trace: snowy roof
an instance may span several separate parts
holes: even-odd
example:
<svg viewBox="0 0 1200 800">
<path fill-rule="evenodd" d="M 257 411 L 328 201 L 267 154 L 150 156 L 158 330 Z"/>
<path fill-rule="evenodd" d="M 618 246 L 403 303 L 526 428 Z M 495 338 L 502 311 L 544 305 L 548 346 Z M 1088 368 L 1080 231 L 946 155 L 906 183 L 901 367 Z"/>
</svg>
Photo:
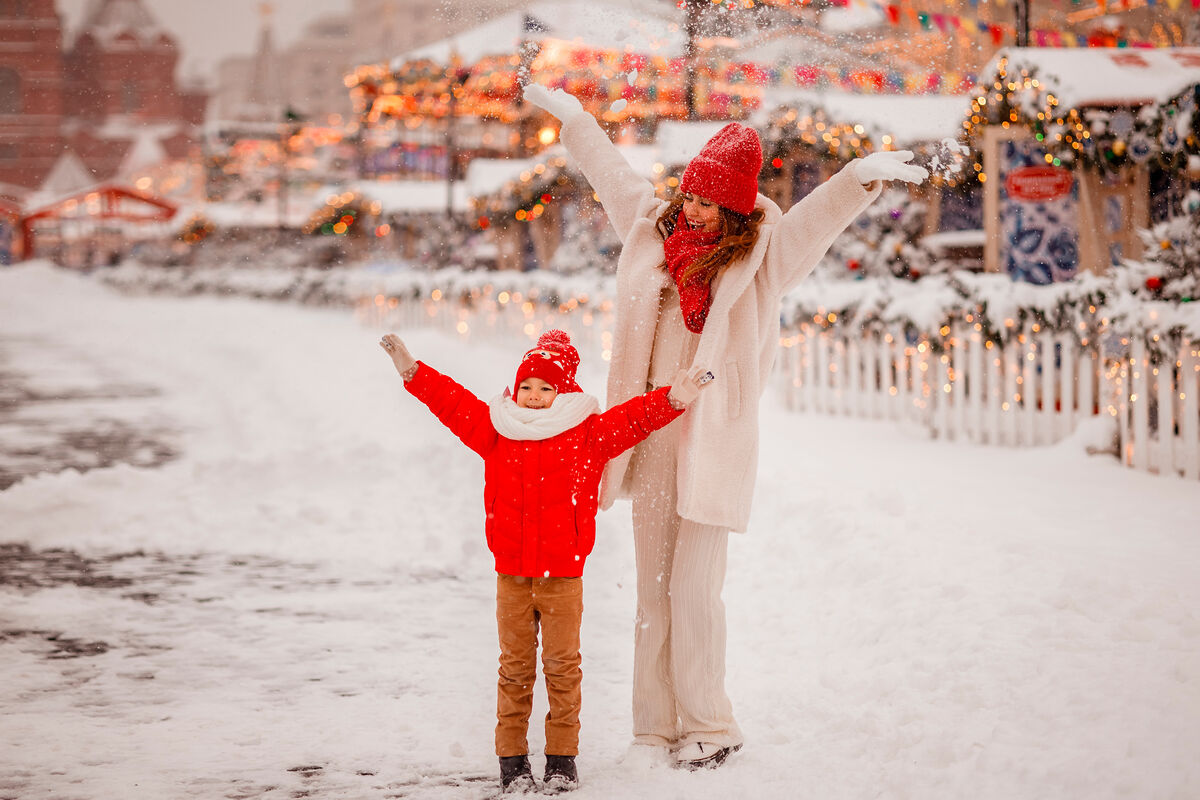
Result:
<svg viewBox="0 0 1200 800">
<path fill-rule="evenodd" d="M 160 140 L 170 137 L 184 131 L 187 126 L 179 122 L 146 122 L 130 115 L 115 114 L 107 116 L 99 127 L 89 129 L 97 138 L 106 139 L 134 139 L 144 135 L 148 135 Z"/>
<path fill-rule="evenodd" d="M 502 189 L 509 181 L 516 181 L 523 172 L 531 170 L 539 164 L 544 164 L 549 158 L 565 153 L 561 146 L 557 145 L 535 157 L 526 159 L 492 159 L 478 158 L 470 161 L 465 179 L 467 191 L 470 197 L 480 197 L 490 195 Z"/>
<path fill-rule="evenodd" d="M 393 60 L 393 66 L 425 58 L 446 65 L 455 54 L 469 65 L 487 56 L 514 53 L 522 41 L 539 41 L 556 40 L 579 43 L 594 47 L 673 57 L 682 54 L 685 36 L 671 18 L 660 18 L 645 9 L 636 12 L 617 3 L 596 3 L 579 0 L 562 0 L 558 2 L 545 0 L 528 4 L 521 10 L 507 13 L 457 35 L 402 54 Z"/>
<path fill-rule="evenodd" d="M 964 115 L 970 104 L 970 96 L 856 94 L 831 91 L 822 92 L 798 89 L 768 89 L 764 90 L 762 113 L 769 113 L 780 106 L 806 104 L 821 108 L 840 122 L 847 124 L 865 124 L 892 136 L 896 145 L 903 146 L 958 136 L 961 132 Z"/>
<path fill-rule="evenodd" d="M 1006 48 L 999 51 L 980 75 L 991 76 L 997 74 L 999 59 L 1008 58 L 1008 72 L 1036 68 L 1039 80 L 1058 98 L 1060 107 L 1066 109 L 1092 105 L 1165 103 L 1191 86 L 1200 85 L 1200 48 L 1131 49 L 1123 48 Z"/>
<path fill-rule="evenodd" d="M 660 162 L 669 167 L 686 163 L 693 158 L 714 134 L 727 124 L 725 121 L 704 122 L 664 121 L 658 125 L 655 147 L 655 155 Z"/>
<path fill-rule="evenodd" d="M 821 30 L 833 33 L 848 32 L 881 25 L 887 21 L 881 6 L 877 4 L 872 5 L 855 3 L 844 6 L 834 6 L 822 9 L 819 19 L 819 25 Z"/>
<path fill-rule="evenodd" d="M 176 219 L 181 225 L 189 219 L 192 213 L 200 212 L 218 228 L 269 228 L 278 227 L 280 223 L 279 205 L 274 202 L 258 203 L 236 202 L 211 202 L 181 210 Z M 312 200 L 298 199 L 288 203 L 285 226 L 291 228 L 301 228 L 310 218 L 314 209 L 315 196 Z"/>
<path fill-rule="evenodd" d="M 855 67 L 868 66 L 875 69 L 888 69 L 887 65 L 860 51 L 854 51 L 829 41 L 827 36 L 802 29 L 798 32 L 788 31 L 781 35 L 775 35 L 737 51 L 736 58 L 740 61 L 747 61 L 765 66 L 792 66 L 814 64 L 824 64 L 839 67 Z"/>
<path fill-rule="evenodd" d="M 448 189 L 446 181 L 384 180 L 359 180 L 346 187 L 381 205 L 382 213 L 413 213 L 442 211 L 446 209 Z M 454 211 L 465 211 L 469 209 L 466 187 L 461 181 L 454 184 Z"/>
<path fill-rule="evenodd" d="M 145 132 L 138 136 L 134 143 L 125 156 L 116 174 L 123 177 L 128 177 L 135 173 L 158 165 L 170 159 L 168 154 L 157 136 L 149 132 Z"/>
<path fill-rule="evenodd" d="M 533 170 L 538 164 L 545 164 L 553 159 L 566 156 L 566 150 L 560 145 L 555 145 L 534 157 L 526 159 L 475 159 L 470 162 L 465 180 L 467 195 L 472 198 L 489 196 L 504 189 L 507 183 L 519 181 L 522 173 Z M 665 162 L 657 145 L 618 145 L 618 149 L 637 174 L 649 179 L 659 177 L 654 170 L 654 164 Z"/>
<path fill-rule="evenodd" d="M 161 26 L 143 5 L 141 0 L 92 0 L 78 34 L 89 34 L 102 43 L 108 45 L 117 37 L 123 34 L 133 34 L 141 44 L 152 44 L 161 36 L 170 36 L 166 29 Z"/>
<path fill-rule="evenodd" d="M 26 198 L 25 205 L 27 209 L 35 209 L 50 205 L 59 200 L 96 185 L 98 181 L 96 175 L 92 173 L 74 151 L 66 151 L 58 159 L 38 190 Z"/>
</svg>

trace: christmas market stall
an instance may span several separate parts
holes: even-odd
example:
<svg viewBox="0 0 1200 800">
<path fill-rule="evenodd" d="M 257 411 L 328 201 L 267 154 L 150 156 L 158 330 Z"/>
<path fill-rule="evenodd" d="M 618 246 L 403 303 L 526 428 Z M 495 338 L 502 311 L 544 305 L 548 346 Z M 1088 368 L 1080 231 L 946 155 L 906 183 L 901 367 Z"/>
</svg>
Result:
<svg viewBox="0 0 1200 800">
<path fill-rule="evenodd" d="M 915 162 L 929 167 L 932 181 L 912 189 L 929 207 L 926 231 L 970 229 L 981 226 L 980 201 L 961 189 L 965 159 L 956 138 L 961 132 L 962 111 L 970 95 L 856 94 L 843 92 L 769 91 L 764 98 L 767 109 L 753 117 L 764 136 L 763 190 L 785 210 L 827 179 L 849 161 L 875 151 L 909 149 L 916 153 Z"/>
<path fill-rule="evenodd" d="M 466 180 L 476 208 L 475 227 L 488 232 L 496 247 L 496 266 L 501 269 L 549 269 L 568 274 L 591 269 L 606 271 L 614 266 L 619 243 L 590 185 L 567 158 L 562 147 L 557 145 L 530 159 L 482 159 L 472 162 Z M 657 126 L 657 138 L 653 144 L 618 144 L 618 149 L 637 174 L 652 182 L 659 196 L 666 198 L 676 189 L 684 166 L 721 126 L 719 122 L 662 121 Z"/>
<path fill-rule="evenodd" d="M 0 197 L 0 266 L 11 265 L 22 257 L 22 239 L 20 233 L 21 228 L 20 223 L 21 211 L 19 205 Z"/>
<path fill-rule="evenodd" d="M 485 257 L 473 240 L 484 236 L 478 227 L 471 226 L 471 206 L 467 198 L 467 185 L 460 181 L 372 180 L 366 179 L 349 183 L 347 190 L 362 196 L 375 212 L 373 226 L 366 231 L 369 257 L 376 262 L 392 261 L 427 268 L 480 266 L 479 260 Z"/>
<path fill-rule="evenodd" d="M 449 170 L 460 175 L 474 158 L 528 157 L 557 140 L 557 122 L 521 103 L 520 85 L 533 81 L 571 92 L 621 138 L 652 139 L 653 129 L 646 120 L 686 117 L 684 36 L 670 6 L 659 16 L 652 13 L 636 15 L 617 8 L 575 1 L 558 3 L 530 3 L 522 12 L 506 14 L 461 35 L 405 54 L 388 65 L 364 65 L 345 79 L 362 119 L 370 169 L 439 178 Z M 739 120 L 758 107 L 762 76 L 753 65 L 710 59 L 700 65 L 698 108 L 702 116 Z"/>
<path fill-rule="evenodd" d="M 165 199 L 117 184 L 102 184 L 58 199 L 33 210 L 22 221 L 23 252 L 29 256 L 46 256 L 65 266 L 88 268 L 117 263 L 137 242 L 161 237 L 177 211 L 176 205 Z"/>
<path fill-rule="evenodd" d="M 984 185 L 985 268 L 1039 284 L 1069 279 L 1081 270 L 1105 274 L 1113 263 L 1143 255 L 1138 231 L 1182 213 L 1185 198 L 1199 177 L 1200 117 L 1195 112 L 1200 93 L 1200 48 L 1128 49 L 1124 48 L 1040 49 L 1002 49 L 987 70 L 963 126 L 979 156 L 972 165 L 977 180 Z"/>
</svg>

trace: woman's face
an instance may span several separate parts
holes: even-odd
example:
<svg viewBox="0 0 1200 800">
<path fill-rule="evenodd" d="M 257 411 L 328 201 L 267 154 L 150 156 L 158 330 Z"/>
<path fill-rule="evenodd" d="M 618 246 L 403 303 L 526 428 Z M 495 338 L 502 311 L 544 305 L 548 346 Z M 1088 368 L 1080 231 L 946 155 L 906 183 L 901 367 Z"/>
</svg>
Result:
<svg viewBox="0 0 1200 800">
<path fill-rule="evenodd" d="M 720 209 L 717 204 L 709 200 L 687 192 L 683 196 L 683 210 L 690 229 L 710 232 L 720 230 Z"/>
</svg>

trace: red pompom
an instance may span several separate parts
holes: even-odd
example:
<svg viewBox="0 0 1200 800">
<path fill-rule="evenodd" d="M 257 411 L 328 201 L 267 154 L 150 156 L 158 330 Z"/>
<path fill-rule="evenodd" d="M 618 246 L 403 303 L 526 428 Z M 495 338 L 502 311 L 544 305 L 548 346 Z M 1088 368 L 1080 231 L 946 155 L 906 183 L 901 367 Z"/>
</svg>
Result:
<svg viewBox="0 0 1200 800">
<path fill-rule="evenodd" d="M 553 329 L 542 334 L 539 338 L 537 343 L 539 347 L 551 349 L 556 349 L 571 346 L 571 341 L 568 333 L 559 329 Z"/>
<path fill-rule="evenodd" d="M 859 269 L 861 265 L 860 261 L 856 259 L 852 259 L 846 262 L 847 268 L 852 271 L 855 271 Z"/>
<path fill-rule="evenodd" d="M 1146 279 L 1145 284 L 1146 288 L 1152 291 L 1159 291 L 1163 286 L 1163 282 L 1161 278 L 1157 276 L 1151 276 Z"/>
</svg>

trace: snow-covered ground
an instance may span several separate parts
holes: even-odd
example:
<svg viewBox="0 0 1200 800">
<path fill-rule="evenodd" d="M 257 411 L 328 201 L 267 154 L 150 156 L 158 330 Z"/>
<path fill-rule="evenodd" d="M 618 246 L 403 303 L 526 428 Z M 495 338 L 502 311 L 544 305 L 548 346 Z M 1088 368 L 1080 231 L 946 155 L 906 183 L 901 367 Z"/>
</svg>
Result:
<svg viewBox="0 0 1200 800">
<path fill-rule="evenodd" d="M 33 564 L 29 577 L 0 584 L 0 798 L 478 798 L 494 790 L 494 581 L 481 530 L 481 464 L 404 391 L 377 339 L 348 312 L 237 299 L 126 297 L 87 279 L 35 265 L 0 271 L 0 366 L 40 397 L 72 396 L 48 416 L 141 423 L 168 436 L 175 458 L 159 466 L 118 466 L 28 477 L 0 494 L 0 556 Z M 760 478 L 751 531 L 731 538 L 727 599 L 730 624 L 728 685 L 748 746 L 718 772 L 692 774 L 620 763 L 629 738 L 634 574 L 628 506 L 603 514 L 585 581 L 584 692 L 580 798 L 1195 798 L 1200 789 L 1200 486 L 1131 471 L 1069 443 L 1050 449 L 992 449 L 932 442 L 887 424 L 788 414 L 766 395 Z M 402 332 L 414 352 L 487 398 L 510 380 L 521 348 L 509 342 L 465 344 L 431 332 Z M 0 446 L 30 440 L 28 406 L 0 406 Z M 70 557 L 50 550 L 65 547 L 90 560 L 38 580 L 37 563 Z M 580 370 L 583 387 L 600 393 L 604 372 L 594 358 Z M 545 706 L 540 685 L 530 744 L 540 754 Z M 143 387 L 130 398 L 83 391 L 98 383 Z"/>
</svg>

